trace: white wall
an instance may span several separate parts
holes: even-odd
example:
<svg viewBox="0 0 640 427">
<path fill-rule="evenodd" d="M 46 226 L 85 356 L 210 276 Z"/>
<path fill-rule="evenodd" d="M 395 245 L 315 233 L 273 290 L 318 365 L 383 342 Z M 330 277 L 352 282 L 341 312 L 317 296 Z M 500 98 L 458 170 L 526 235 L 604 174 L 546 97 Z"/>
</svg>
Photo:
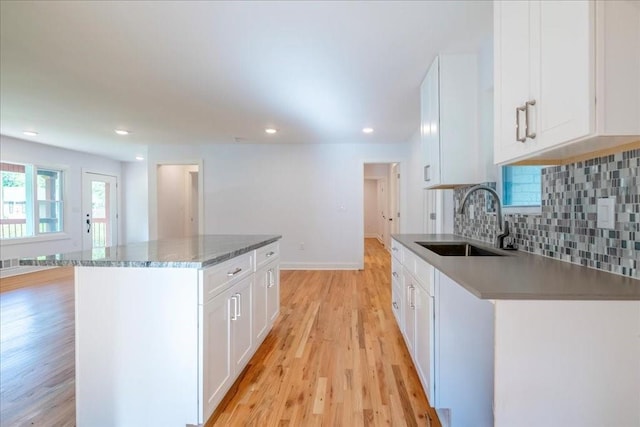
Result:
<svg viewBox="0 0 640 427">
<path fill-rule="evenodd" d="M 378 212 L 377 205 L 378 207 L 377 192 L 377 181 L 373 179 L 364 179 L 364 215 L 365 237 L 379 237 L 378 229 L 377 216 Z"/>
<path fill-rule="evenodd" d="M 282 267 L 287 268 L 361 268 L 363 261 L 364 214 L 363 191 L 364 163 L 401 162 L 401 166 L 409 162 L 409 145 L 405 143 L 392 144 L 289 144 L 220 144 L 181 146 L 156 145 L 149 148 L 149 235 L 152 240 L 157 236 L 156 164 L 164 163 L 203 160 L 204 233 L 242 233 L 281 234 Z M 401 181 L 401 198 L 405 203 L 409 198 L 406 181 Z M 402 223 L 401 232 L 416 231 L 410 220 Z M 401 206 L 401 212 L 408 212 L 406 206 Z"/>
<path fill-rule="evenodd" d="M 146 162 L 123 162 L 123 184 L 121 187 L 123 193 L 124 205 L 123 226 L 125 231 L 124 234 L 123 244 L 146 241 L 149 239 L 148 208 L 149 204 L 148 191 L 148 174 Z"/>
<path fill-rule="evenodd" d="M 116 176 L 119 183 L 122 177 L 121 162 L 98 156 L 36 143 L 0 135 L 0 157 L 3 162 L 29 163 L 41 166 L 59 167 L 64 169 L 65 192 L 64 197 L 65 232 L 54 236 L 42 236 L 28 242 L 16 244 L 9 239 L 4 239 L 0 242 L 1 254 L 1 259 L 10 259 L 22 257 L 29 257 L 82 250 L 82 220 L 81 216 L 82 188 L 82 172 L 86 171 Z M 118 223 L 119 241 L 123 241 L 122 223 Z M 120 196 L 118 194 L 118 211 L 122 213 Z"/>
</svg>

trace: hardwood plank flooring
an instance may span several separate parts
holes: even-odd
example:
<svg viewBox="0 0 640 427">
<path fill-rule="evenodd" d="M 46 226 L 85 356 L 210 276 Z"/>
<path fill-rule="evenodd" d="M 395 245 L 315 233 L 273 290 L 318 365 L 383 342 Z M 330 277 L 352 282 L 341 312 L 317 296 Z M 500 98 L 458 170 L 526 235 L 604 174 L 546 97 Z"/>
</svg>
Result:
<svg viewBox="0 0 640 427">
<path fill-rule="evenodd" d="M 73 268 L 60 268 L 24 275 L 22 279 L 11 278 L 11 290 L 0 293 L 0 426 L 75 426 L 75 360 Z"/>
<path fill-rule="evenodd" d="M 434 411 L 429 406 L 390 308 L 389 255 L 375 239 L 366 239 L 365 271 L 282 271 L 281 276 L 281 314 L 274 327 L 225 401 L 206 425 L 213 426 L 377 426 L 381 425 L 408 426 L 441 426 Z M 39 286 L 30 284 L 30 280 L 12 285 L 12 290 L 0 293 L 0 426 L 75 426 L 74 355 L 74 321 L 73 270 L 67 271 L 66 277 L 58 270 L 51 270 L 51 277 L 38 273 Z"/>
<path fill-rule="evenodd" d="M 317 425 L 340 426 L 377 426 L 381 425 L 414 426 L 441 426 L 434 410 L 429 406 L 391 310 L 390 255 L 376 239 L 365 239 L 365 269 L 361 271 L 281 271 L 281 314 L 265 342 L 250 362 L 243 377 L 238 380 L 235 394 L 230 393 L 209 421 L 207 426 L 313 426 Z"/>
</svg>

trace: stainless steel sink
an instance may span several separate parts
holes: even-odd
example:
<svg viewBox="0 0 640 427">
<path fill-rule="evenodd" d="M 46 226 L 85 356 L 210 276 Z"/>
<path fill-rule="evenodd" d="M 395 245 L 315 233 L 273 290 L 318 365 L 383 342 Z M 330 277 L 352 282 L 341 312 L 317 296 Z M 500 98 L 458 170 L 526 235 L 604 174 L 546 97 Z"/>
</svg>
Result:
<svg viewBox="0 0 640 427">
<path fill-rule="evenodd" d="M 435 243 L 425 242 L 414 242 L 417 244 L 441 256 L 504 256 L 503 254 L 467 243 L 463 242 Z"/>
</svg>

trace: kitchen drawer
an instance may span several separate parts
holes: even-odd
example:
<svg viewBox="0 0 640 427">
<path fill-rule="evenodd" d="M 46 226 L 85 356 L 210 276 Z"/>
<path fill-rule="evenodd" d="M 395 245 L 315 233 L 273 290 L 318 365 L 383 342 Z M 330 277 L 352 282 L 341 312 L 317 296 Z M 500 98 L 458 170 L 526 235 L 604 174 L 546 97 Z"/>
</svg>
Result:
<svg viewBox="0 0 640 427">
<path fill-rule="evenodd" d="M 391 268 L 392 281 L 396 281 L 401 284 L 402 270 L 402 265 L 397 259 L 392 257 Z"/>
<path fill-rule="evenodd" d="M 403 263 L 403 249 L 404 247 L 396 241 L 392 239 L 391 242 L 391 252 L 394 258 L 398 260 L 401 263 Z"/>
<path fill-rule="evenodd" d="M 253 272 L 253 262 L 254 252 L 252 251 L 229 260 L 204 270 L 204 303 L 221 292 L 233 283 L 240 279 L 252 274 Z"/>
<path fill-rule="evenodd" d="M 422 287 L 431 295 L 433 295 L 432 282 L 433 284 L 432 275 L 432 267 L 425 261 L 417 255 L 405 248 L 404 252 L 404 266 Z"/>
<path fill-rule="evenodd" d="M 256 251 L 256 270 L 265 264 L 278 257 L 279 255 L 279 243 L 277 242 L 272 243 L 257 249 Z"/>
<path fill-rule="evenodd" d="M 403 325 L 402 318 L 403 320 L 402 311 L 402 289 L 399 280 L 392 280 L 392 310 L 398 324 L 401 329 L 403 328 L 402 323 Z"/>
</svg>

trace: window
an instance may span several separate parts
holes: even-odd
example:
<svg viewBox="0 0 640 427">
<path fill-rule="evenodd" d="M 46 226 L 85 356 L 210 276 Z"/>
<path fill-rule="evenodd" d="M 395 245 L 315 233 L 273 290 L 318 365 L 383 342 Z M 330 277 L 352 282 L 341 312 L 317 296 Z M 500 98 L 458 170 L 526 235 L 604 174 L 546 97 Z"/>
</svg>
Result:
<svg viewBox="0 0 640 427">
<path fill-rule="evenodd" d="M 17 164 L 1 162 L 0 171 L 2 182 L 2 190 L 0 194 L 1 213 L 0 218 L 0 238 L 5 239 L 31 237 L 44 234 L 63 232 L 63 171 L 51 168 L 43 168 L 28 164 Z"/>
<path fill-rule="evenodd" d="M 537 206 L 541 206 L 541 169 L 545 166 L 504 166 L 502 169 L 502 193 L 503 205 L 506 207 L 516 207 Z"/>
</svg>

